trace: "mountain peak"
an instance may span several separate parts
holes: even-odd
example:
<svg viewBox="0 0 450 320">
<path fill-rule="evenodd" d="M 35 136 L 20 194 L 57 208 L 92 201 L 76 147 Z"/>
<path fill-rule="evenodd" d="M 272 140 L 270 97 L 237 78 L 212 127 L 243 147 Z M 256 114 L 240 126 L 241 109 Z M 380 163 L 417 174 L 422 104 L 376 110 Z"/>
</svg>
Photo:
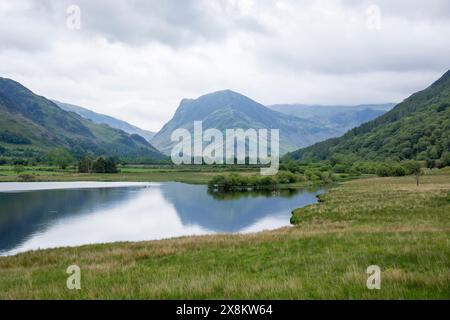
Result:
<svg viewBox="0 0 450 320">
<path fill-rule="evenodd" d="M 173 131 L 179 128 L 183 128 L 192 132 L 194 121 L 202 121 L 204 129 L 214 128 L 224 132 L 228 129 L 247 129 L 251 128 L 256 129 L 279 129 L 280 135 L 280 151 L 282 154 L 295 149 L 299 146 L 309 145 L 326 137 L 335 136 L 336 131 L 327 127 L 320 127 L 308 120 L 298 118 L 286 115 L 270 109 L 263 105 L 241 94 L 231 90 L 227 89 L 206 94 L 201 96 L 196 99 L 183 99 L 173 118 L 156 134 L 150 142 L 163 152 L 169 155 L 174 144 L 170 137 Z"/>
<path fill-rule="evenodd" d="M 243 95 L 230 89 L 225 89 L 223 90 L 219 90 L 211 93 L 209 94 L 218 95 Z"/>
<path fill-rule="evenodd" d="M 14 80 L 7 78 L 0 77 L 0 88 L 6 90 L 19 90 L 23 92 L 31 93 L 32 95 L 32 91 L 27 88 L 18 82 Z"/>
<path fill-rule="evenodd" d="M 450 70 L 448 70 L 437 80 L 431 85 L 433 86 L 437 86 L 445 83 L 449 81 L 450 81 Z"/>
<path fill-rule="evenodd" d="M 221 100 L 228 99 L 245 99 L 252 100 L 244 95 L 232 90 L 228 89 L 223 89 L 225 90 L 221 90 L 205 94 L 201 96 L 194 100 L 211 99 L 217 99 Z"/>
</svg>

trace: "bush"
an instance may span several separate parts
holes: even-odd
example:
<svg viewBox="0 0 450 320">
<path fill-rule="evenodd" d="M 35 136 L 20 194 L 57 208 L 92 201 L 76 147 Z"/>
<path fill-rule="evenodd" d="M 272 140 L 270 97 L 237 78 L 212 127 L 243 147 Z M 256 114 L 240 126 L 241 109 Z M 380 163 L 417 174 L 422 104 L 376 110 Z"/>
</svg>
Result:
<svg viewBox="0 0 450 320">
<path fill-rule="evenodd" d="M 35 176 L 31 174 L 20 174 L 18 177 L 19 181 L 24 182 L 30 182 L 35 180 Z"/>
<path fill-rule="evenodd" d="M 436 160 L 435 164 L 436 168 L 440 169 L 445 167 L 442 161 L 440 160 Z"/>
<path fill-rule="evenodd" d="M 306 176 L 308 180 L 312 181 L 316 181 L 320 180 L 320 172 L 316 172 L 312 170 L 306 170 L 305 172 L 305 176 Z"/>
<path fill-rule="evenodd" d="M 294 183 L 298 181 L 298 179 L 296 175 L 291 172 L 287 172 L 283 171 L 277 174 L 277 177 L 278 183 L 283 184 Z"/>
<path fill-rule="evenodd" d="M 292 212 L 292 215 L 290 219 L 290 223 L 293 225 L 297 225 L 300 224 L 301 220 L 298 214 L 294 214 L 294 212 Z"/>
<path fill-rule="evenodd" d="M 261 177 L 260 184 L 261 185 L 266 186 L 270 186 L 278 184 L 277 183 L 276 179 L 275 179 L 271 176 L 267 176 L 262 178 Z"/>
<path fill-rule="evenodd" d="M 334 172 L 339 173 L 347 173 L 349 171 L 349 167 L 347 165 L 343 164 L 337 164 L 333 167 L 334 171 Z"/>
<path fill-rule="evenodd" d="M 445 166 L 450 166 L 450 152 L 448 151 L 444 151 L 442 154 L 441 159 L 440 159 L 442 163 L 442 164 L 445 168 Z"/>
<path fill-rule="evenodd" d="M 208 184 L 209 188 L 218 188 L 224 191 L 227 191 L 235 189 L 239 189 L 247 187 L 251 187 L 265 189 L 276 186 L 278 183 L 276 177 L 270 176 L 263 177 L 257 176 L 242 176 L 234 173 L 229 175 L 219 175 L 214 177 L 210 180 Z"/>
<path fill-rule="evenodd" d="M 403 166 L 399 165 L 394 165 L 391 170 L 391 175 L 396 176 L 405 176 L 407 173 L 406 169 Z"/>
<path fill-rule="evenodd" d="M 331 183 L 334 179 L 333 174 L 330 172 L 323 172 L 320 177 L 321 181 L 323 181 L 325 183 Z"/>
<path fill-rule="evenodd" d="M 376 171 L 376 174 L 381 177 L 387 177 L 391 175 L 391 172 L 390 167 L 385 164 L 379 165 Z"/>
</svg>

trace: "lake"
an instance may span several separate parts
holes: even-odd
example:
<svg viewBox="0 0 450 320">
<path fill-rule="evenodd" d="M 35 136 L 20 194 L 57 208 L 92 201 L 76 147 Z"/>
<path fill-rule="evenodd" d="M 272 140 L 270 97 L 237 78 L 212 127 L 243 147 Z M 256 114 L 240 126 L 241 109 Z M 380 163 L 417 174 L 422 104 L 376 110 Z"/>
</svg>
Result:
<svg viewBox="0 0 450 320">
<path fill-rule="evenodd" d="M 317 202 L 316 195 L 324 192 L 324 189 L 308 190 L 284 190 L 280 191 L 217 193 L 208 190 L 207 186 L 171 182 L 161 183 L 44 182 L 32 183 L 0 183 L 0 255 L 9 255 L 30 250 L 66 246 L 123 241 L 153 240 L 183 236 L 222 233 L 248 233 L 288 226 L 291 212 L 295 208 L 301 207 Z"/>
</svg>

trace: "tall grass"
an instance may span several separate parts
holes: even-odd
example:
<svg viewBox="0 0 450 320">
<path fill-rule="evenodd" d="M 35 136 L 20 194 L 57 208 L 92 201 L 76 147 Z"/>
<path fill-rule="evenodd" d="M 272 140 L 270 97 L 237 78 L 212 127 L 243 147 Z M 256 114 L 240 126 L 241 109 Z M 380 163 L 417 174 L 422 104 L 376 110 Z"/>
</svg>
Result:
<svg viewBox="0 0 450 320">
<path fill-rule="evenodd" d="M 324 197 L 322 202 L 294 212 L 298 226 L 248 235 L 224 235 L 180 238 L 160 241 L 95 245 L 37 251 L 0 258 L 0 299 L 85 299 L 114 298 L 137 299 L 142 298 L 203 299 L 207 298 L 240 299 L 450 299 L 450 175 L 432 175 L 423 177 L 421 186 L 416 187 L 413 177 L 391 178 L 379 178 L 347 182 L 334 188 Z M 72 264 L 80 265 L 82 290 L 71 291 L 66 288 L 66 268 Z M 366 268 L 374 264 L 380 266 L 382 273 L 381 290 L 368 290 Z"/>
</svg>

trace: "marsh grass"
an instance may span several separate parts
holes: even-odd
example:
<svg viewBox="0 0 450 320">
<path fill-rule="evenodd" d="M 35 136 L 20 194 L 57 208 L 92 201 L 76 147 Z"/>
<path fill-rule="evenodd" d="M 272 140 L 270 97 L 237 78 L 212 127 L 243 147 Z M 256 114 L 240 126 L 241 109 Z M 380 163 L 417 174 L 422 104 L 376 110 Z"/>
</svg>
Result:
<svg viewBox="0 0 450 320">
<path fill-rule="evenodd" d="M 416 187 L 413 177 L 364 179 L 344 183 L 334 188 L 323 197 L 323 202 L 295 211 L 294 216 L 298 217 L 299 226 L 246 235 L 224 235 L 192 237 L 146 242 L 104 244 L 36 251 L 0 259 L 0 299 L 141 299 L 207 299 L 432 299 L 450 299 L 450 175 L 432 175 L 423 177 L 421 186 Z M 70 291 L 66 288 L 66 268 L 72 264 L 80 265 L 82 272 L 82 290 Z M 381 290 L 368 290 L 366 268 L 374 264 L 380 266 L 382 273 Z"/>
</svg>

